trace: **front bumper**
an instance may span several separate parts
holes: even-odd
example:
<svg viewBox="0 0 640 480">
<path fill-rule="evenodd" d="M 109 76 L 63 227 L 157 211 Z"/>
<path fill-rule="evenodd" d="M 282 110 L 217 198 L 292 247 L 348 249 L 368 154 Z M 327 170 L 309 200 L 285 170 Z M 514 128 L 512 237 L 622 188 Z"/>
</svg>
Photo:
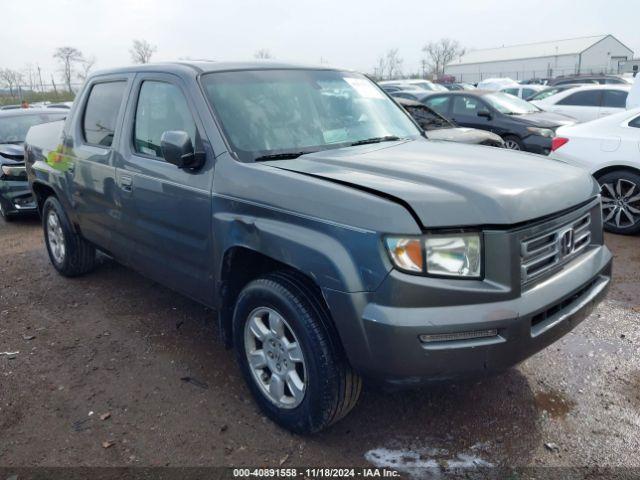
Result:
<svg viewBox="0 0 640 480">
<path fill-rule="evenodd" d="M 16 180 L 0 180 L 0 202 L 2 202 L 7 213 L 12 215 L 23 214 L 30 214 L 37 211 L 37 206 L 32 194 L 28 181 Z"/>
<path fill-rule="evenodd" d="M 552 139 L 548 137 L 544 137 L 539 135 L 530 135 L 523 138 L 522 141 L 527 152 L 539 154 L 543 155 L 547 155 L 551 152 Z"/>
<path fill-rule="evenodd" d="M 561 272 L 525 291 L 520 296 L 504 301 L 451 305 L 451 299 L 445 299 L 448 306 L 426 307 L 395 307 L 376 303 L 375 295 L 330 293 L 326 296 L 333 308 L 358 315 L 359 320 L 352 325 L 349 321 L 338 325 L 347 354 L 354 368 L 365 377 L 397 386 L 407 386 L 459 378 L 481 376 L 504 370 L 526 359 L 566 334 L 587 317 L 607 293 L 611 279 L 612 255 L 604 245 L 591 250 L 566 266 Z M 479 331 L 496 329 L 496 336 L 482 338 L 424 343 L 419 339 L 420 335 L 432 335 Z M 405 275 L 394 271 L 386 281 L 399 285 Z M 465 301 L 465 292 L 456 292 L 461 304 Z M 396 288 L 397 295 L 403 294 Z"/>
</svg>

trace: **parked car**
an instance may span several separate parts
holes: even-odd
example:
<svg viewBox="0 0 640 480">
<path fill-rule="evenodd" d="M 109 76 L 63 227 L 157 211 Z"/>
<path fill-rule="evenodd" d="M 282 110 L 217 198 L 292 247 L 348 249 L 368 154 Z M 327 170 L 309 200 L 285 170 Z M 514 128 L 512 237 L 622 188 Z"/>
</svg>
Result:
<svg viewBox="0 0 640 480">
<path fill-rule="evenodd" d="M 36 212 L 36 207 L 27 180 L 24 162 L 24 149 L 23 145 L 28 129 L 34 125 L 64 119 L 67 112 L 49 110 L 45 112 L 37 109 L 21 109 L 0 111 L 0 214 L 6 221 L 11 220 L 17 216 Z"/>
<path fill-rule="evenodd" d="M 640 232 L 640 107 L 581 124 L 558 129 L 551 156 L 564 162 L 587 169 L 601 185 L 602 204 L 605 230 L 621 234 L 631 234 Z"/>
<path fill-rule="evenodd" d="M 426 133 L 427 138 L 434 140 L 439 140 L 499 147 L 504 147 L 504 143 L 501 137 L 493 133 L 483 130 L 459 127 L 455 124 L 425 105 L 419 102 L 402 98 L 397 98 L 396 101 L 407 110 L 418 124 Z"/>
<path fill-rule="evenodd" d="M 622 77 L 614 75 L 573 75 L 569 76 L 558 77 L 550 82 L 549 83 L 550 86 L 555 86 L 567 84 L 573 84 L 577 83 L 582 84 L 598 84 L 602 85 L 606 84 L 617 85 L 615 84 L 626 85 L 630 82 Z"/>
<path fill-rule="evenodd" d="M 540 100 L 535 100 L 531 102 L 543 110 L 570 116 L 582 123 L 625 110 L 627 97 L 630 90 L 630 85 L 586 85 L 557 93 Z"/>
<path fill-rule="evenodd" d="M 546 158 L 475 146 L 426 140 L 409 115 L 363 74 L 321 67 L 317 69 L 286 64 L 196 62 L 136 66 L 94 73 L 87 79 L 66 122 L 32 127 L 26 141 L 27 172 L 42 215 L 45 243 L 53 267 L 65 277 L 86 273 L 94 267 L 96 248 L 161 283 L 216 309 L 223 340 L 234 345 L 240 368 L 254 397 L 269 418 L 296 432 L 315 432 L 345 416 L 357 403 L 362 377 L 400 387 L 503 370 L 542 349 L 573 329 L 605 294 L 611 279 L 611 254 L 603 242 L 598 186 L 587 172 Z"/>
<path fill-rule="evenodd" d="M 532 102 L 535 100 L 542 100 L 563 91 L 579 87 L 584 85 L 582 84 L 565 84 L 552 87 L 547 87 L 532 96 L 527 99 L 527 101 Z"/>
<path fill-rule="evenodd" d="M 574 119 L 561 115 L 542 111 L 534 105 L 523 100 L 504 93 L 483 91 L 479 90 L 428 95 L 419 99 L 423 103 L 460 126 L 487 130 L 497 134 L 503 138 L 506 148 L 547 155 L 551 148 L 551 142 L 557 127 L 575 123 Z"/>
<path fill-rule="evenodd" d="M 394 87 L 399 87 L 404 90 L 417 89 L 421 89 L 427 91 L 448 91 L 443 85 L 432 82 L 427 80 L 419 79 L 406 79 L 404 80 L 396 80 L 382 81 L 378 83 L 384 89 L 389 86 Z"/>
<path fill-rule="evenodd" d="M 490 91 L 497 91 L 504 87 L 518 85 L 517 81 L 507 77 L 502 78 L 489 78 L 478 82 L 477 87 L 478 89 Z"/>
<path fill-rule="evenodd" d="M 446 88 L 451 91 L 466 90 L 473 90 L 477 88 L 473 85 L 469 83 L 443 83 L 445 84 L 441 84 Z"/>
<path fill-rule="evenodd" d="M 427 91 L 422 88 L 417 86 L 405 85 L 391 85 L 385 84 L 380 86 L 386 93 L 392 94 L 398 92 L 411 92 L 417 95 L 424 95 Z"/>
<path fill-rule="evenodd" d="M 545 89 L 545 87 L 540 85 L 513 85 L 511 86 L 504 87 L 498 90 L 505 93 L 515 96 L 524 100 L 528 100 L 537 93 Z"/>
</svg>

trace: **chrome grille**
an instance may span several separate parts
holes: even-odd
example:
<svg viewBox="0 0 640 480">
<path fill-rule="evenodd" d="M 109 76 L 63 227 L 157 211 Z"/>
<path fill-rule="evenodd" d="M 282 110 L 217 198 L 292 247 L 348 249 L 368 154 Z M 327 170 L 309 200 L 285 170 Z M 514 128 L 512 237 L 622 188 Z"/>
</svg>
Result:
<svg viewBox="0 0 640 480">
<path fill-rule="evenodd" d="M 564 264 L 574 258 L 590 244 L 591 238 L 591 217 L 588 213 L 575 220 L 533 237 L 523 239 L 521 243 L 521 281 L 523 285 L 541 277 L 552 270 Z"/>
</svg>

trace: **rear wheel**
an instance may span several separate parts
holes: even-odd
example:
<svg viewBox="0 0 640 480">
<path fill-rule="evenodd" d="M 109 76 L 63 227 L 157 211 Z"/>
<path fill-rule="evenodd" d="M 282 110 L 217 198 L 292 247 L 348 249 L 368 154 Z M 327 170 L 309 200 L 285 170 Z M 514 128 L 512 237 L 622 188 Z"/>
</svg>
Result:
<svg viewBox="0 0 640 480">
<path fill-rule="evenodd" d="M 344 417 L 355 406 L 361 390 L 361 380 L 352 370 L 345 357 L 338 337 L 331 323 L 326 308 L 306 281 L 295 274 L 282 272 L 267 275 L 249 283 L 239 295 L 234 313 L 234 344 L 238 361 L 246 381 L 256 401 L 268 417 L 283 427 L 298 433 L 312 433 L 322 429 Z"/>
<path fill-rule="evenodd" d="M 618 170 L 605 174 L 597 179 L 601 187 L 602 205 L 604 228 L 608 231 L 619 234 L 634 234 L 640 232 L 640 175 L 624 170 Z"/>
<path fill-rule="evenodd" d="M 522 142 L 518 137 L 512 135 L 508 135 L 504 137 L 504 147 L 508 149 L 517 150 L 524 150 L 524 146 Z"/>
<path fill-rule="evenodd" d="M 43 217 L 43 226 L 46 246 L 51 262 L 58 272 L 65 276 L 72 277 L 87 273 L 93 269 L 96 255 L 95 248 L 74 231 L 62 207 L 57 198 L 50 196 L 45 201 L 42 209 Z"/>
</svg>

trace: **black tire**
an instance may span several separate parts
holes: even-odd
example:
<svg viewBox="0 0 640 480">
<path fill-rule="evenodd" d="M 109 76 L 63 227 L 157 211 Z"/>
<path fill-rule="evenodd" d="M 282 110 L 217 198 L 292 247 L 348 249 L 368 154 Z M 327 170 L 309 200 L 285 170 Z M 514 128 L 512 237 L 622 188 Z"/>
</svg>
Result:
<svg viewBox="0 0 640 480">
<path fill-rule="evenodd" d="M 628 170 L 616 170 L 600 176 L 597 180 L 600 185 L 603 203 L 603 213 L 604 229 L 612 233 L 630 235 L 640 233 L 640 175 Z"/>
<path fill-rule="evenodd" d="M 296 433 L 313 433 L 321 430 L 341 419 L 355 406 L 360 395 L 362 384 L 360 377 L 353 371 L 347 361 L 341 344 L 326 307 L 306 279 L 296 274 L 287 272 L 277 272 L 254 280 L 244 288 L 237 299 L 233 321 L 233 336 L 237 359 L 246 381 L 256 401 L 268 417 L 281 426 Z M 245 326 L 249 319 L 249 314 L 262 307 L 272 309 L 282 316 L 295 335 L 304 357 L 306 389 L 301 403 L 293 408 L 280 408 L 263 391 L 250 368 L 245 349 Z"/>
<path fill-rule="evenodd" d="M 95 248 L 75 232 L 62 206 L 56 197 L 50 195 L 44 203 L 42 210 L 42 218 L 45 241 L 50 260 L 57 271 L 64 276 L 71 277 L 78 276 L 87 273 L 93 269 L 95 265 L 96 253 Z M 60 260 L 53 253 L 49 230 L 46 226 L 51 214 L 55 214 L 59 222 L 61 230 L 61 237 L 60 241 L 64 243 L 65 252 Z"/>
<path fill-rule="evenodd" d="M 510 149 L 518 151 L 525 151 L 524 145 L 520 138 L 514 135 L 507 135 L 503 137 L 504 142 L 504 148 Z"/>
<path fill-rule="evenodd" d="M 12 222 L 15 218 L 13 215 L 8 213 L 8 209 L 3 199 L 0 198 L 0 217 L 1 217 L 7 222 Z"/>
</svg>

